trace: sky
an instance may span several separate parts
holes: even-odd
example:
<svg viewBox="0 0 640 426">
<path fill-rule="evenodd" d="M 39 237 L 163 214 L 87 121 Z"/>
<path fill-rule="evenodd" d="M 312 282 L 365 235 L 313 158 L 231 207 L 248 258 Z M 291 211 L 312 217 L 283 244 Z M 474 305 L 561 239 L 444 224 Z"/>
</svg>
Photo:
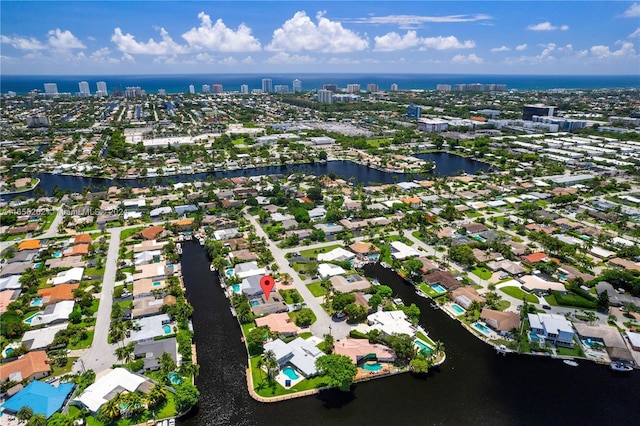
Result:
<svg viewBox="0 0 640 426">
<path fill-rule="evenodd" d="M 290 72 L 365 73 L 564 74 L 640 75 L 640 2 L 608 1 L 357 1 L 126 1 L 2 1 L 0 5 L 0 69 L 3 74 L 67 75 Z"/>
</svg>

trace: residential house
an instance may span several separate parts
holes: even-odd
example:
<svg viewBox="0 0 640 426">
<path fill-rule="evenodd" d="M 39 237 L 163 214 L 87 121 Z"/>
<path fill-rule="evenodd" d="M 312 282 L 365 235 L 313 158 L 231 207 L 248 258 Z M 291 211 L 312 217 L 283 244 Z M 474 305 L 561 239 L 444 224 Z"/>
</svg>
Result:
<svg viewBox="0 0 640 426">
<path fill-rule="evenodd" d="M 79 289 L 79 284 L 61 284 L 56 286 L 38 290 L 38 294 L 42 299 L 42 304 L 46 306 L 46 305 L 53 304 L 58 302 L 65 301 L 74 300 L 74 290 Z"/>
<path fill-rule="evenodd" d="M 448 290 L 454 290 L 460 286 L 459 282 L 450 272 L 437 270 L 428 274 L 423 276 L 423 280 L 430 285 L 438 284 L 444 287 Z"/>
<path fill-rule="evenodd" d="M 487 308 L 483 308 L 480 317 L 488 326 L 503 336 L 510 334 L 510 331 L 514 329 L 519 330 L 520 326 L 520 315 L 517 313 L 506 311 L 498 311 Z"/>
<path fill-rule="evenodd" d="M 476 290 L 472 287 L 459 287 L 452 291 L 450 296 L 453 301 L 464 308 L 468 309 L 474 301 L 481 304 L 485 302 L 485 298 L 479 295 Z"/>
<path fill-rule="evenodd" d="M 257 327 L 268 327 L 271 331 L 276 332 L 285 337 L 297 335 L 299 329 L 291 319 L 287 313 L 283 312 L 284 313 L 275 313 L 258 318 L 255 319 Z"/>
<path fill-rule="evenodd" d="M 97 413 L 104 404 L 121 393 L 126 392 L 132 393 L 138 391 L 146 394 L 154 385 L 144 377 L 130 372 L 123 368 L 116 368 L 99 378 L 92 384 L 78 397 L 73 402 L 87 409 L 92 413 Z"/>
<path fill-rule="evenodd" d="M 543 338 L 541 343 L 548 342 L 560 346 L 573 347 L 575 333 L 571 323 L 563 315 L 536 313 L 529 313 L 528 316 L 531 332 L 529 335 L 529 340 L 536 338 L 530 334 L 533 334 Z"/>
<path fill-rule="evenodd" d="M 402 310 L 388 311 L 379 310 L 376 312 L 368 315 L 367 319 L 370 329 L 377 329 L 385 335 L 402 334 L 406 334 L 411 336 L 415 336 L 416 330 L 412 323 L 407 318 L 406 314 Z"/>
<path fill-rule="evenodd" d="M 144 371 L 154 371 L 159 370 L 161 366 L 159 359 L 163 353 L 168 353 L 178 366 L 180 361 L 177 350 L 177 341 L 175 337 L 157 340 L 149 340 L 136 343 L 134 349 L 134 355 L 136 359 L 143 359 Z"/>
<path fill-rule="evenodd" d="M 381 344 L 374 343 L 370 343 L 368 339 L 356 339 L 347 338 L 336 341 L 334 344 L 334 353 L 350 357 L 353 363 L 357 364 L 362 361 L 367 360 L 376 360 L 380 362 L 395 362 L 396 358 L 396 355 L 394 351 L 388 347 Z"/>
<path fill-rule="evenodd" d="M 280 369 L 282 369 L 288 364 L 292 365 L 297 370 L 306 378 L 312 377 L 318 374 L 316 366 L 316 360 L 325 355 L 321 350 L 316 347 L 314 343 L 299 337 L 288 343 L 286 343 L 279 339 L 267 343 L 263 346 L 265 351 L 273 351 Z"/>
<path fill-rule="evenodd" d="M 38 380 L 50 375 L 51 371 L 48 357 L 46 351 L 33 351 L 26 354 L 11 362 L 5 363 L 0 366 L 0 383 L 11 381 L 15 381 L 20 382 L 24 380 L 30 381 L 34 380 Z"/>
<path fill-rule="evenodd" d="M 53 285 L 65 284 L 78 283 L 82 280 L 84 272 L 84 267 L 75 267 L 68 270 L 58 273 L 52 280 Z"/>
<path fill-rule="evenodd" d="M 55 324 L 65 322 L 67 322 L 70 315 L 74 308 L 75 302 L 74 300 L 67 300 L 46 306 L 41 314 L 33 317 L 30 323 L 32 327 L 47 324 Z"/>
<path fill-rule="evenodd" d="M 240 263 L 235 265 L 234 270 L 235 275 L 241 279 L 244 279 L 253 276 L 261 276 L 266 275 L 266 268 L 259 268 L 256 261 L 251 261 L 249 262 Z"/>
</svg>

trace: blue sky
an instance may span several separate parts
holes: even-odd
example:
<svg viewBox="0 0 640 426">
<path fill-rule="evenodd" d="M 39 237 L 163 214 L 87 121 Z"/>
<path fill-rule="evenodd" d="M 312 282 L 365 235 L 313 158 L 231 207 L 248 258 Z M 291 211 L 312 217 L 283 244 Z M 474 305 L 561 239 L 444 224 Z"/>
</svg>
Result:
<svg viewBox="0 0 640 426">
<path fill-rule="evenodd" d="M 522 74 L 640 74 L 640 2 L 608 1 L 496 1 L 322 1 L 180 1 L 66 1 L 2 1 L 0 5 L 0 66 L 3 74 L 140 74 L 264 72 L 352 72 Z"/>
</svg>

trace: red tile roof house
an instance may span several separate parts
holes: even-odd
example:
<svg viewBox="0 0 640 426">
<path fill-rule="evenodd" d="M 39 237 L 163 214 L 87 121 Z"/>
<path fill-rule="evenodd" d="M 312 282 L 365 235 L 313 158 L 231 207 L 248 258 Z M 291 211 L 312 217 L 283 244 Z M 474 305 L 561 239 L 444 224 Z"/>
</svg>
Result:
<svg viewBox="0 0 640 426">
<path fill-rule="evenodd" d="M 423 276 L 423 278 L 427 283 L 431 285 L 436 284 L 440 284 L 448 290 L 453 290 L 459 287 L 460 283 L 456 279 L 450 272 L 442 271 L 436 271 L 429 274 Z"/>
<path fill-rule="evenodd" d="M 542 252 L 536 252 L 538 253 L 534 253 L 524 256 L 522 256 L 523 261 L 524 261 L 529 264 L 533 264 L 541 262 L 544 262 L 548 260 L 548 258 L 546 254 Z"/>
<path fill-rule="evenodd" d="M 25 380 L 36 380 L 47 376 L 52 372 L 49 364 L 47 355 L 45 351 L 34 351 L 26 354 L 14 361 L 0 365 L 0 384 L 10 380 L 20 381 Z"/>
</svg>

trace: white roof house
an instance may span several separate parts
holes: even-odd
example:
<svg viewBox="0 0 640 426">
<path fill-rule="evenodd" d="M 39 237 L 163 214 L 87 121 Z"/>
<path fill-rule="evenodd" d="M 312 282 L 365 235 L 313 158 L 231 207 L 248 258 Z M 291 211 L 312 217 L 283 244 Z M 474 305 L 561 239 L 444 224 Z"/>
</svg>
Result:
<svg viewBox="0 0 640 426">
<path fill-rule="evenodd" d="M 161 314 L 148 317 L 139 318 L 134 321 L 136 330 L 131 331 L 130 339 L 128 337 L 128 342 L 135 342 L 148 340 L 165 335 L 174 334 L 171 320 L 168 314 Z"/>
<path fill-rule="evenodd" d="M 329 278 L 329 277 L 346 273 L 346 271 L 341 267 L 337 265 L 331 264 L 323 263 L 318 265 L 318 275 L 323 279 Z"/>
<path fill-rule="evenodd" d="M 259 268 L 256 261 L 252 261 L 248 262 L 241 263 L 236 265 L 234 269 L 235 275 L 241 279 L 247 278 L 251 276 L 260 275 L 266 275 L 267 272 L 265 268 Z"/>
<path fill-rule="evenodd" d="M 19 280 L 21 276 L 22 275 L 12 275 L 2 278 L 0 278 L 0 291 L 9 289 L 13 290 L 21 288 L 21 284 Z"/>
<path fill-rule="evenodd" d="M 338 247 L 326 253 L 322 253 L 318 254 L 317 259 L 320 261 L 343 261 L 352 259 L 356 255 L 352 252 L 348 251 L 341 247 Z"/>
<path fill-rule="evenodd" d="M 164 206 L 166 207 L 161 207 L 153 209 L 150 212 L 150 217 L 158 217 L 156 216 L 171 214 L 172 212 L 172 208 L 168 206 Z"/>
<path fill-rule="evenodd" d="M 392 249 L 391 256 L 397 259 L 406 259 L 404 258 L 419 256 L 420 254 L 418 251 L 407 245 L 399 241 L 392 241 L 390 244 Z"/>
<path fill-rule="evenodd" d="M 146 251 L 134 254 L 134 261 L 135 265 L 139 265 L 152 262 L 156 256 L 160 256 L 162 254 L 162 250 L 148 250 L 150 251 Z"/>
<path fill-rule="evenodd" d="M 547 281 L 537 276 L 533 275 L 523 275 L 519 280 L 523 283 L 522 288 L 528 291 L 538 292 L 550 290 L 555 291 L 566 292 L 566 288 L 562 283 L 554 281 Z"/>
<path fill-rule="evenodd" d="M 324 218 L 327 212 L 325 208 L 321 206 L 312 209 L 308 211 L 309 215 L 312 220 L 318 220 Z"/>
<path fill-rule="evenodd" d="M 129 392 L 135 392 L 141 384 L 147 380 L 144 377 L 134 374 L 123 368 L 116 368 L 97 380 L 84 391 L 76 400 L 89 409 L 93 413 L 97 412 L 101 406 L 117 395 L 121 391 L 125 390 Z"/>
<path fill-rule="evenodd" d="M 47 347 L 49 345 L 53 342 L 55 335 L 58 331 L 66 329 L 68 325 L 66 322 L 62 324 L 52 325 L 47 327 L 28 331 L 23 335 L 22 342 L 25 346 L 31 350 L 34 350 Z"/>
<path fill-rule="evenodd" d="M 238 234 L 238 229 L 236 228 L 229 228 L 227 229 L 221 229 L 214 231 L 213 235 L 216 240 L 225 240 L 233 238 L 237 236 Z"/>
<path fill-rule="evenodd" d="M 314 376 L 318 373 L 315 364 L 316 360 L 325 354 L 312 343 L 299 337 L 288 343 L 286 343 L 279 339 L 275 340 L 264 345 L 265 352 L 269 350 L 273 351 L 280 367 L 284 366 L 289 362 L 306 377 Z"/>
<path fill-rule="evenodd" d="M 47 306 L 41 315 L 36 316 L 32 318 L 31 323 L 32 326 L 36 326 L 45 324 L 49 324 L 55 322 L 59 322 L 68 320 L 69 316 L 74 309 L 75 301 L 71 300 L 67 301 L 62 301 L 55 304 Z"/>
<path fill-rule="evenodd" d="M 71 283 L 80 282 L 82 279 L 84 271 L 84 267 L 75 267 L 65 271 L 58 273 L 56 277 L 52 280 L 54 285 L 64 284 Z"/>
<path fill-rule="evenodd" d="M 412 324 L 407 319 L 406 315 L 403 311 L 398 310 L 394 311 L 379 311 L 369 315 L 367 319 L 371 329 L 377 329 L 386 335 L 399 334 L 407 334 L 411 336 L 415 335 L 416 331 Z"/>
<path fill-rule="evenodd" d="M 544 314 L 540 313 L 534 314 L 530 313 L 528 316 L 530 326 L 532 331 L 543 335 L 548 340 L 558 342 L 572 343 L 574 334 L 574 331 L 571 322 L 566 319 L 563 315 L 551 314 Z"/>
</svg>

